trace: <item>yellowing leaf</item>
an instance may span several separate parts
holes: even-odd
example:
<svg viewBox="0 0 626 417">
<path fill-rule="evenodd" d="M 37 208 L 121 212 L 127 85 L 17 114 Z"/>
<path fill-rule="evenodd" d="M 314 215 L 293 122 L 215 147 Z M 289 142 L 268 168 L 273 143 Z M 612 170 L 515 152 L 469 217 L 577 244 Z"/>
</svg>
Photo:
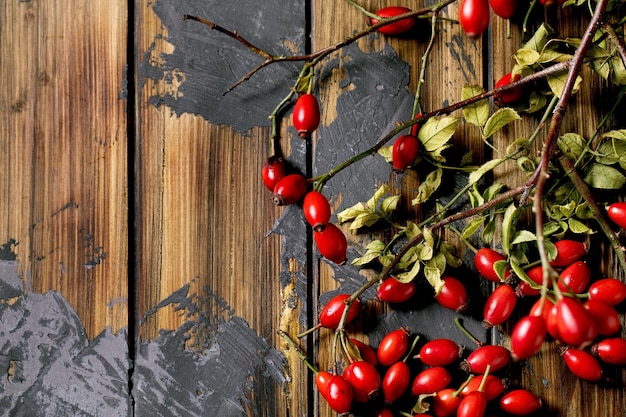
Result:
<svg viewBox="0 0 626 417">
<path fill-rule="evenodd" d="M 443 274 L 445 270 L 446 262 L 445 255 L 439 253 L 430 260 L 425 262 L 424 271 L 424 275 L 427 280 L 434 290 L 435 294 L 439 294 L 442 288 L 444 283 L 442 279 Z"/>
<path fill-rule="evenodd" d="M 374 210 L 376 207 L 377 203 L 383 196 L 389 192 L 389 187 L 387 184 L 383 184 L 383 185 L 379 187 L 371 198 L 367 201 L 366 206 L 371 209 Z"/>
<path fill-rule="evenodd" d="M 382 156 L 386 162 L 391 163 L 392 161 L 392 150 L 393 146 L 391 145 L 389 146 L 385 146 L 381 148 L 378 150 L 378 154 Z"/>
<path fill-rule="evenodd" d="M 557 143 L 560 150 L 571 160 L 576 161 L 582 154 L 585 148 L 585 142 L 584 138 L 580 135 L 575 133 L 567 133 L 557 138 Z"/>
<path fill-rule="evenodd" d="M 426 151 L 433 152 L 445 146 L 453 135 L 460 119 L 450 116 L 440 118 L 432 117 L 421 127 L 418 133 L 418 138 Z"/>
<path fill-rule="evenodd" d="M 546 79 L 551 90 L 557 97 L 561 97 L 563 92 L 568 75 L 567 71 L 556 74 L 548 75 Z M 575 94 L 579 89 L 582 82 L 582 77 L 577 76 L 576 80 L 572 89 L 572 94 Z"/>
<path fill-rule="evenodd" d="M 386 214 L 387 214 L 393 211 L 397 208 L 398 203 L 400 199 L 400 195 L 394 195 L 386 198 L 385 198 L 381 204 L 381 211 Z"/>
<path fill-rule="evenodd" d="M 535 32 L 531 38 L 526 43 L 523 47 L 523 49 L 530 49 L 536 51 L 541 51 L 547 42 L 550 34 L 554 31 L 547 24 L 542 24 Z"/>
<path fill-rule="evenodd" d="M 540 53 L 537 51 L 532 49 L 528 49 L 522 48 L 515 53 L 514 58 L 519 66 L 532 66 L 537 63 L 540 57 Z"/>
<path fill-rule="evenodd" d="M 488 100 L 484 99 L 469 105 L 463 108 L 463 116 L 467 122 L 478 127 L 482 127 L 486 122 L 489 116 L 490 108 Z M 464 100 L 481 94 L 485 92 L 481 86 L 473 85 L 465 85 L 462 90 L 462 99 Z"/>
<path fill-rule="evenodd" d="M 483 135 L 484 138 L 487 138 L 491 136 L 496 132 L 513 121 L 521 119 L 518 113 L 514 110 L 510 108 L 505 107 L 498 110 L 489 118 L 484 126 Z"/>
<path fill-rule="evenodd" d="M 371 211 L 367 209 L 363 203 L 359 202 L 353 206 L 345 209 L 338 213 L 337 216 L 339 223 L 342 223 L 350 220 L 362 214 Z"/>
<path fill-rule="evenodd" d="M 433 171 L 427 175 L 426 179 L 419 185 L 418 192 L 417 196 L 412 200 L 412 204 L 415 205 L 423 203 L 427 201 L 431 196 L 440 186 L 443 174 L 443 168 L 438 168 Z"/>
</svg>

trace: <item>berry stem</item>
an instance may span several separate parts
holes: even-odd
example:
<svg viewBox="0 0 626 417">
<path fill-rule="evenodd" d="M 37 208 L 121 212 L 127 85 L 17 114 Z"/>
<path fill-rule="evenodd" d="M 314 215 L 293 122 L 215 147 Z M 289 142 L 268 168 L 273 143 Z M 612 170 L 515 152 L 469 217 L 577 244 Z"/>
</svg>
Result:
<svg viewBox="0 0 626 417">
<path fill-rule="evenodd" d="M 454 318 L 454 321 L 457 327 L 471 340 L 479 347 L 483 346 L 485 344 L 484 343 L 480 341 L 473 335 L 463 326 L 459 317 L 458 316 Z"/>
<path fill-rule="evenodd" d="M 309 360 L 307 357 L 296 344 L 294 340 L 285 332 L 283 330 L 279 330 L 278 332 L 280 336 L 284 338 L 294 350 L 303 361 L 308 368 L 316 375 L 319 371 Z"/>
</svg>

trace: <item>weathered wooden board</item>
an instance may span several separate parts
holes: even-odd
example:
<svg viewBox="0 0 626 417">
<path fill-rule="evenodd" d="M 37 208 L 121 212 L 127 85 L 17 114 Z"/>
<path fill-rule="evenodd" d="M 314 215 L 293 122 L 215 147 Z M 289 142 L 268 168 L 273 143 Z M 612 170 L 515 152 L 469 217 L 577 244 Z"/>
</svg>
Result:
<svg viewBox="0 0 626 417">
<path fill-rule="evenodd" d="M 271 154 L 269 115 L 292 86 L 300 68 L 298 62 L 267 66 L 228 94 L 222 93 L 263 60 L 230 37 L 181 16 L 189 14 L 212 20 L 272 54 L 299 55 L 331 45 L 366 27 L 366 17 L 348 2 L 294 0 L 279 2 L 192 0 L 183 3 L 171 0 L 88 2 L 10 0 L 0 12 L 0 59 L 4 81 L 0 88 L 0 214 L 0 395 L 0 415 L 102 415 L 329 416 L 334 415 L 316 391 L 310 371 L 277 334 L 279 328 L 293 335 L 316 323 L 320 308 L 336 292 L 353 292 L 371 275 L 350 265 L 335 266 L 320 257 L 298 206 L 276 207 L 260 179 L 261 166 Z M 309 142 L 299 139 L 286 116 L 280 127 L 280 145 L 285 155 L 307 176 L 316 176 L 372 145 L 399 121 L 408 120 L 430 32 L 427 19 L 409 36 L 392 38 L 371 34 L 327 57 L 316 69 L 315 91 L 322 104 L 322 126 Z M 505 21 L 495 18 L 488 34 L 470 41 L 455 24 L 443 21 L 425 71 L 421 105 L 426 113 L 460 100 L 463 84 L 489 85 L 512 66 L 512 56 L 522 39 L 519 20 L 514 21 L 509 38 Z M 547 404 L 541 415 L 569 417 L 595 415 L 623 416 L 625 370 L 614 370 L 606 384 L 582 383 L 570 374 L 556 355 L 545 354 L 511 368 L 511 384 L 533 388 Z M 380 156 L 373 156 L 334 177 L 323 189 L 336 212 L 368 197 L 384 181 L 403 196 L 402 207 L 407 218 L 427 215 L 429 208 L 410 205 L 423 173 L 413 170 L 397 175 Z M 454 314 L 430 302 L 393 311 L 374 301 L 372 289 L 362 296 L 368 308 L 350 334 L 377 344 L 385 332 L 403 325 L 426 338 L 445 336 L 469 344 L 453 323 Z M 569 109 L 562 129 L 591 135 L 594 123 L 611 103 L 597 96 L 605 84 L 594 81 L 575 95 L 575 105 Z M 300 341 L 304 351 L 320 369 L 331 367 L 332 332 L 323 330 Z M 492 152 L 475 129 L 467 125 L 453 137 L 457 157 L 472 149 L 475 164 L 484 161 Z M 516 121 L 492 139 L 495 149 L 504 149 L 512 137 L 528 137 L 535 124 Z M 584 22 L 547 13 L 544 18 L 568 36 L 580 36 Z M 344 225 L 352 245 L 348 258 L 356 257 L 371 238 L 385 232 L 351 234 Z M 484 339 L 492 337 L 480 327 L 478 306 L 463 318 L 470 331 Z M 497 170 L 493 181 L 510 181 L 513 170 L 506 164 Z M 598 263 L 606 274 L 625 275 L 609 259 Z M 472 257 L 453 233 L 447 233 L 467 262 Z M 485 286 L 469 273 L 477 299 L 484 295 Z M 369 0 L 358 3 L 371 11 L 388 4 Z M 459 6 L 453 2 L 442 14 L 455 19 Z M 406 7 L 420 7 L 434 2 L 401 2 Z M 616 116 L 610 125 L 623 128 L 623 122 Z"/>
</svg>

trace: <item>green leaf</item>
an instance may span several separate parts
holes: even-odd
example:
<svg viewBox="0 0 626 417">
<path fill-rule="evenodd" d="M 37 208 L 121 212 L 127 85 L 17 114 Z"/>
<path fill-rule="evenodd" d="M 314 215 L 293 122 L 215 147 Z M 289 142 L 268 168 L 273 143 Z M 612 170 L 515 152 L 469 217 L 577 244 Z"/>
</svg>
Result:
<svg viewBox="0 0 626 417">
<path fill-rule="evenodd" d="M 463 108 L 463 116 L 467 122 L 480 128 L 485 124 L 489 116 L 490 108 L 488 100 L 484 99 L 471 104 Z M 481 86 L 475 85 L 465 85 L 462 90 L 462 101 L 475 96 L 486 92 Z"/>
<path fill-rule="evenodd" d="M 506 260 L 499 260 L 495 262 L 494 261 L 493 267 L 496 274 L 500 279 L 502 281 L 504 281 L 506 277 L 506 272 L 509 266 L 508 260 L 504 259 Z"/>
<path fill-rule="evenodd" d="M 554 30 L 547 25 L 543 23 L 535 32 L 531 38 L 526 43 L 523 47 L 523 49 L 530 49 L 538 52 L 542 50 L 547 42 L 550 35 Z"/>
<path fill-rule="evenodd" d="M 626 183 L 626 177 L 621 172 L 614 168 L 606 165 L 598 164 L 593 164 L 587 172 L 584 178 L 585 182 L 595 189 L 616 190 L 622 188 Z"/>
<path fill-rule="evenodd" d="M 593 233 L 593 230 L 591 229 L 583 223 L 573 218 L 569 218 L 568 220 L 568 224 L 569 228 L 573 233 L 582 234 L 589 234 Z"/>
<path fill-rule="evenodd" d="M 507 208 L 504 214 L 502 224 L 502 240 L 501 244 L 504 252 L 507 256 L 510 252 L 510 246 L 515 229 L 515 225 L 517 221 L 517 217 L 516 214 L 518 210 L 515 203 L 511 203 Z"/>
<path fill-rule="evenodd" d="M 572 56 L 571 54 L 567 54 L 556 50 L 550 49 L 544 49 L 541 53 L 537 60 L 539 62 L 543 64 L 558 62 L 563 62 L 571 60 Z"/>
<path fill-rule="evenodd" d="M 461 235 L 461 239 L 466 240 L 470 238 L 474 233 L 480 229 L 480 228 L 484 223 L 486 219 L 484 219 L 486 218 L 481 216 L 474 219 L 465 225 L 465 226 L 462 231 Z"/>
<path fill-rule="evenodd" d="M 388 214 L 396 210 L 397 207 L 400 199 L 400 195 L 394 195 L 392 196 L 386 197 L 381 204 L 381 212 Z"/>
<path fill-rule="evenodd" d="M 439 187 L 441 184 L 443 173 L 443 168 L 438 168 L 428 174 L 424 181 L 420 184 L 418 188 L 418 192 L 416 196 L 412 201 L 412 205 L 420 204 L 426 202 Z"/>
<path fill-rule="evenodd" d="M 610 139 L 605 141 L 596 149 L 596 161 L 605 165 L 612 165 L 618 162 L 622 168 L 626 169 L 626 131 L 611 131 L 604 135 L 603 136 Z"/>
<path fill-rule="evenodd" d="M 404 230 L 406 237 L 411 240 L 417 237 L 417 236 L 421 234 L 421 229 L 414 223 L 410 221 L 408 221 L 406 226 Z"/>
<path fill-rule="evenodd" d="M 528 105 L 525 109 L 525 112 L 532 114 L 541 110 L 546 106 L 547 101 L 547 97 L 543 94 L 541 94 L 533 90 L 530 93 L 528 101 Z"/>
<path fill-rule="evenodd" d="M 389 192 L 389 186 L 386 184 L 384 184 L 378 188 L 370 199 L 367 201 L 366 206 L 372 210 L 376 208 L 378 202 L 383 196 Z"/>
<path fill-rule="evenodd" d="M 611 77 L 611 81 L 619 85 L 626 85 L 626 68 L 620 56 L 616 56 L 610 59 L 612 70 Z"/>
<path fill-rule="evenodd" d="M 536 241 L 536 235 L 533 233 L 529 231 L 525 230 L 519 230 L 515 235 L 512 241 L 511 240 L 511 245 L 514 245 L 519 244 L 525 242 L 532 242 Z"/>
<path fill-rule="evenodd" d="M 474 171 L 470 173 L 469 178 L 469 184 L 473 184 L 479 181 L 481 177 L 492 170 L 506 160 L 498 158 L 496 159 L 490 160 Z"/>
<path fill-rule="evenodd" d="M 483 242 L 491 244 L 493 241 L 496 229 L 496 224 L 495 217 L 488 221 L 483 230 L 482 236 Z"/>
<path fill-rule="evenodd" d="M 491 185 L 483 192 L 483 195 L 484 201 L 490 201 L 499 195 L 501 191 L 504 187 L 504 183 L 495 183 Z"/>
<path fill-rule="evenodd" d="M 359 202 L 353 206 L 345 209 L 337 214 L 337 216 L 339 223 L 343 223 L 352 219 L 353 219 L 359 215 L 370 212 L 370 211 L 363 203 Z"/>
<path fill-rule="evenodd" d="M 411 281 L 417 276 L 421 269 L 421 264 L 418 260 L 417 262 L 415 262 L 410 270 L 406 272 L 400 273 L 394 275 L 397 280 L 403 283 L 407 283 Z"/>
<path fill-rule="evenodd" d="M 424 271 L 424 275 L 427 280 L 434 290 L 435 294 L 439 294 L 444 283 L 442 279 L 443 274 L 445 270 L 446 264 L 446 260 L 444 254 L 439 253 L 429 261 L 425 262 Z"/>
<path fill-rule="evenodd" d="M 585 142 L 584 138 L 580 135 L 575 133 L 567 133 L 557 138 L 557 143 L 559 148 L 567 157 L 573 161 L 575 161 L 581 156 L 584 151 L 585 147 Z"/>
<path fill-rule="evenodd" d="M 456 256 L 456 247 L 453 245 L 445 241 L 444 241 L 439 245 L 440 252 L 445 257 L 447 264 L 455 268 L 460 268 L 463 264 L 462 260 Z"/>
<path fill-rule="evenodd" d="M 426 151 L 433 152 L 438 150 L 446 145 L 455 132 L 459 119 L 451 116 L 441 118 L 431 117 L 420 129 L 418 133 L 418 138 Z"/>
<path fill-rule="evenodd" d="M 491 136 L 496 132 L 513 121 L 521 119 L 518 113 L 514 110 L 510 108 L 505 108 L 500 109 L 490 116 L 484 126 L 483 135 L 484 138 L 487 138 Z"/>
<path fill-rule="evenodd" d="M 551 90 L 555 95 L 560 98 L 562 94 L 565 87 L 566 80 L 568 76 L 568 72 L 560 72 L 560 73 L 548 75 L 546 79 Z M 582 78 L 579 74 L 576 79 L 573 86 L 572 90 L 572 94 L 575 94 L 579 89 L 582 82 Z"/>
<path fill-rule="evenodd" d="M 533 66 L 539 61 L 540 57 L 540 53 L 535 50 L 526 48 L 518 49 L 514 55 L 514 58 L 518 65 L 523 66 Z"/>
</svg>

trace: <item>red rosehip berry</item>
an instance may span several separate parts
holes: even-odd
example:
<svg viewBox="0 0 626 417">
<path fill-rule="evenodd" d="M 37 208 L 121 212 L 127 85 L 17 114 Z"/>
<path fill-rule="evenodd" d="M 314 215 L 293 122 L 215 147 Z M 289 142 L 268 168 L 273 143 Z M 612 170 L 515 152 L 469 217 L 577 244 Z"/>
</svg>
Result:
<svg viewBox="0 0 626 417">
<path fill-rule="evenodd" d="M 392 364 L 387 370 L 381 384 L 381 388 L 385 402 L 388 403 L 392 403 L 399 399 L 407 392 L 410 382 L 410 368 L 403 360 Z"/>
<path fill-rule="evenodd" d="M 512 358 L 516 360 L 523 360 L 529 358 L 539 351 L 545 339 L 547 331 L 545 322 L 542 316 L 532 315 L 528 315 L 521 318 L 514 327 L 511 336 L 511 350 Z"/>
<path fill-rule="evenodd" d="M 424 344 L 421 348 L 419 354 L 419 358 L 425 365 L 432 366 L 447 366 L 453 363 L 461 357 L 464 348 L 460 346 L 451 339 L 443 338 L 438 339 L 434 339 Z"/>
<path fill-rule="evenodd" d="M 442 306 L 457 312 L 462 312 L 466 310 L 468 303 L 466 287 L 457 279 L 450 276 L 446 276 L 442 278 L 444 283 L 439 293 L 435 297 L 436 301 Z"/>
<path fill-rule="evenodd" d="M 331 208 L 327 198 L 321 193 L 315 190 L 306 193 L 303 202 L 303 212 L 307 221 L 315 231 L 320 232 L 324 230 L 331 217 Z"/>
<path fill-rule="evenodd" d="M 614 306 L 623 302 L 626 298 L 626 284 L 615 278 L 605 278 L 594 282 L 590 286 L 588 292 L 590 300 L 594 300 L 601 301 Z"/>
<path fill-rule="evenodd" d="M 568 239 L 563 239 L 555 242 L 554 243 L 557 253 L 556 258 L 549 262 L 552 267 L 566 267 L 585 256 L 587 252 L 587 246 L 585 243 Z"/>
<path fill-rule="evenodd" d="M 516 10 L 517 4 L 517 0 L 489 0 L 490 5 L 495 14 L 504 19 L 508 19 L 514 16 Z"/>
<path fill-rule="evenodd" d="M 319 321 L 321 326 L 322 327 L 335 330 L 338 326 L 341 318 L 347 306 L 346 301 L 351 295 L 343 293 L 334 296 L 324 307 L 320 313 Z M 360 303 L 357 298 L 352 303 L 346 317 L 345 322 L 346 324 L 355 319 L 358 314 L 360 307 Z"/>
<path fill-rule="evenodd" d="M 466 34 L 471 38 L 477 38 L 486 30 L 490 22 L 490 10 L 488 0 L 461 0 L 459 11 L 459 23 Z"/>
<path fill-rule="evenodd" d="M 410 17 L 385 25 L 378 29 L 378 32 L 388 35 L 397 35 L 408 31 L 414 27 L 417 21 L 416 17 Z M 412 11 L 411 9 L 400 6 L 389 6 L 379 9 L 376 13 L 376 15 L 383 19 L 395 17 Z M 378 24 L 379 19 L 372 18 L 369 22 L 373 25 Z"/>
<path fill-rule="evenodd" d="M 563 349 L 561 354 L 569 370 L 575 375 L 581 379 L 594 382 L 601 380 L 603 372 L 601 365 L 595 357 L 586 351 L 570 347 L 567 347 Z"/>
<path fill-rule="evenodd" d="M 301 94 L 298 98 L 294 107 L 292 118 L 294 127 L 298 132 L 300 136 L 304 138 L 310 136 L 312 132 L 318 128 L 320 121 L 320 111 L 319 104 L 315 96 L 311 94 Z"/>
<path fill-rule="evenodd" d="M 309 184 L 307 179 L 300 174 L 295 173 L 286 176 L 280 179 L 276 184 L 273 191 L 274 193 L 273 200 L 275 204 L 280 206 L 292 204 L 296 202 L 305 194 Z"/>
<path fill-rule="evenodd" d="M 286 162 L 282 157 L 278 156 L 271 156 L 266 162 L 262 168 L 262 178 L 263 182 L 267 189 L 273 192 L 277 182 L 281 179 L 287 175 L 287 166 Z"/>
<path fill-rule="evenodd" d="M 397 138 L 392 148 L 392 165 L 395 170 L 399 171 L 403 171 L 414 163 L 419 154 L 419 141 L 417 137 L 406 134 L 408 135 L 403 135 Z"/>
<path fill-rule="evenodd" d="M 314 240 L 319 251 L 322 256 L 338 265 L 341 265 L 345 263 L 347 259 L 347 240 L 342 230 L 333 223 L 328 223 L 323 231 L 314 231 Z"/>
<path fill-rule="evenodd" d="M 514 105 L 520 102 L 524 95 L 524 91 L 523 87 L 519 86 L 502 92 L 496 93 L 494 96 L 497 104 L 501 106 L 510 105 Z M 521 76 L 518 74 L 507 73 L 499 79 L 496 83 L 494 87 L 497 88 L 503 87 L 507 85 L 517 81 L 521 79 Z"/>
<path fill-rule="evenodd" d="M 499 261 L 506 261 L 506 257 L 498 252 L 490 248 L 479 248 L 474 256 L 474 266 L 481 276 L 489 281 L 498 283 L 503 280 L 497 274 L 494 267 L 494 264 Z M 510 267 L 507 267 L 503 278 L 506 278 L 510 273 Z"/>
<path fill-rule="evenodd" d="M 610 219 L 621 228 L 626 229 L 626 202 L 617 202 L 610 205 L 607 210 L 607 213 Z"/>
<path fill-rule="evenodd" d="M 509 284 L 501 284 L 492 292 L 486 301 L 483 313 L 483 325 L 488 328 L 501 324 L 508 319 L 513 312 L 517 301 L 517 296 L 514 289 Z"/>
<path fill-rule="evenodd" d="M 389 366 L 394 363 L 399 361 L 404 356 L 408 349 L 409 345 L 409 335 L 408 330 L 404 328 L 400 328 L 386 334 L 381 341 L 377 349 L 377 355 L 379 364 L 383 366 Z"/>
<path fill-rule="evenodd" d="M 540 409 L 542 405 L 541 400 L 531 392 L 525 389 L 515 389 L 505 394 L 500 400 L 500 408 L 507 413 L 515 415 L 528 415 Z"/>
<path fill-rule="evenodd" d="M 604 339 L 591 347 L 591 353 L 601 359 L 605 363 L 616 366 L 626 366 L 626 339 L 618 337 Z"/>
<path fill-rule="evenodd" d="M 376 298 L 381 302 L 396 303 L 402 303 L 410 299 L 417 291 L 417 284 L 413 281 L 405 283 L 399 281 L 393 277 L 387 277 L 380 285 L 378 289 Z"/>
</svg>

